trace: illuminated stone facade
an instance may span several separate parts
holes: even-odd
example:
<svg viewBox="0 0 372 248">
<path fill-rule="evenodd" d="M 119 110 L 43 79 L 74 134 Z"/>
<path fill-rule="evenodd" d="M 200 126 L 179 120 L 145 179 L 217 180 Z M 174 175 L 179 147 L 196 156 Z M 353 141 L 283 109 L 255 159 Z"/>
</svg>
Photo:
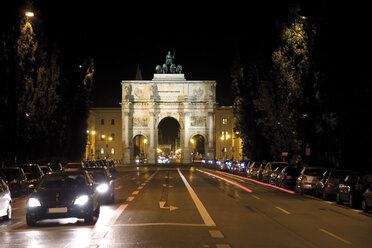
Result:
<svg viewBox="0 0 372 248">
<path fill-rule="evenodd" d="M 133 151 L 133 140 L 138 135 L 144 136 L 147 141 L 146 153 L 145 157 L 148 159 L 148 163 L 157 163 L 158 125 L 165 118 L 170 117 L 176 119 L 180 126 L 180 137 L 181 163 L 187 163 L 191 162 L 191 150 L 190 139 L 196 135 L 204 136 L 206 156 L 212 158 L 215 156 L 215 124 L 216 92 L 216 81 L 194 81 L 186 80 L 183 74 L 154 74 L 153 80 L 134 80 L 130 81 L 126 80 L 122 81 L 122 100 L 121 104 L 122 116 L 122 139 L 123 163 L 128 164 L 134 162 Z"/>
<path fill-rule="evenodd" d="M 85 159 L 92 160 L 102 159 L 107 158 L 117 160 L 122 160 L 122 145 L 121 132 L 122 128 L 121 117 L 121 107 L 116 108 L 94 108 L 90 109 L 89 113 L 87 134 L 88 134 L 85 157 Z"/>
</svg>

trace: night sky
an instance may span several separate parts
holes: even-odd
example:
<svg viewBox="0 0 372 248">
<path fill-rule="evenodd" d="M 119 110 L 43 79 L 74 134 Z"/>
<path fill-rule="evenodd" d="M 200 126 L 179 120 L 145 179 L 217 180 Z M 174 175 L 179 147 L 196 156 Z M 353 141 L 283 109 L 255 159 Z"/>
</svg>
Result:
<svg viewBox="0 0 372 248">
<path fill-rule="evenodd" d="M 60 2 L 60 4 L 46 2 L 36 6 L 39 17 L 52 42 L 58 42 L 63 51 L 72 55 L 78 53 L 94 57 L 96 73 L 93 95 L 94 106 L 118 106 L 121 99 L 121 80 L 131 80 L 135 79 L 137 65 L 140 66 L 144 80 L 151 80 L 157 64 L 164 64 L 167 51 L 176 51 L 175 63 L 183 66 L 183 72 L 187 80 L 217 80 L 217 102 L 221 105 L 232 105 L 231 88 L 231 68 L 234 57 L 241 45 L 248 48 L 248 53 L 263 50 L 271 45 L 274 39 L 272 30 L 275 26 L 275 18 L 282 9 L 286 9 L 286 5 L 268 2 L 252 3 L 242 3 L 238 5 L 203 5 L 189 1 L 180 3 L 167 1 L 167 2 L 128 4 L 97 1 L 80 1 L 71 5 Z"/>
</svg>

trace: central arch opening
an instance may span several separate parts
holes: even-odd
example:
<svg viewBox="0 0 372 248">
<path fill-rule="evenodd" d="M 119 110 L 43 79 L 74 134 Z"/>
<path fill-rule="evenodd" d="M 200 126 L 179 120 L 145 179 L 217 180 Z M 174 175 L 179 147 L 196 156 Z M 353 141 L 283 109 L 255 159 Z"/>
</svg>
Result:
<svg viewBox="0 0 372 248">
<path fill-rule="evenodd" d="M 180 126 L 177 120 L 171 117 L 166 117 L 159 123 L 158 128 L 158 145 L 157 149 L 158 159 L 158 163 L 180 162 L 181 157 L 180 140 Z"/>
</svg>

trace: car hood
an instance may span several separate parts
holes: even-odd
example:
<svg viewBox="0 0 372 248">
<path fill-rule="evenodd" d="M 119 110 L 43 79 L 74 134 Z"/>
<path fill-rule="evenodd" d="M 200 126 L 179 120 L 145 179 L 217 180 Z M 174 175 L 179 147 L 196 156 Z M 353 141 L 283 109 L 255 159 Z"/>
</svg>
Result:
<svg viewBox="0 0 372 248">
<path fill-rule="evenodd" d="M 56 188 L 58 189 L 39 189 L 31 195 L 31 197 L 36 198 L 40 201 L 42 205 L 47 205 L 54 204 L 58 205 L 59 203 L 64 205 L 68 205 L 73 203 L 76 198 L 81 195 L 88 194 L 87 190 L 76 189 L 70 188 L 69 189 L 65 188 L 59 188 L 61 189 Z"/>
</svg>

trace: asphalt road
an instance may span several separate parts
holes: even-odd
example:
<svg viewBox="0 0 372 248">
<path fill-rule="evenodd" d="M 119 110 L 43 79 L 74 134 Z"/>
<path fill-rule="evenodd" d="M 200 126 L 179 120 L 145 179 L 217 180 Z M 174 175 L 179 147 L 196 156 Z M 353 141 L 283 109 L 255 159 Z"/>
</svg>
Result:
<svg viewBox="0 0 372 248">
<path fill-rule="evenodd" d="M 85 225 L 82 220 L 72 219 L 49 220 L 43 221 L 35 227 L 28 227 L 25 222 L 25 204 L 27 197 L 14 198 L 12 221 L 0 221 L 0 247 L 171 247 L 215 247 L 219 248 L 238 247 L 328 247 L 372 247 L 372 215 L 327 201 L 323 201 L 311 196 L 295 194 L 232 175 L 216 171 L 212 167 L 167 165 L 165 166 L 130 166 L 118 168 L 116 175 L 116 200 L 114 204 L 102 205 L 100 216 L 94 225 Z"/>
</svg>

